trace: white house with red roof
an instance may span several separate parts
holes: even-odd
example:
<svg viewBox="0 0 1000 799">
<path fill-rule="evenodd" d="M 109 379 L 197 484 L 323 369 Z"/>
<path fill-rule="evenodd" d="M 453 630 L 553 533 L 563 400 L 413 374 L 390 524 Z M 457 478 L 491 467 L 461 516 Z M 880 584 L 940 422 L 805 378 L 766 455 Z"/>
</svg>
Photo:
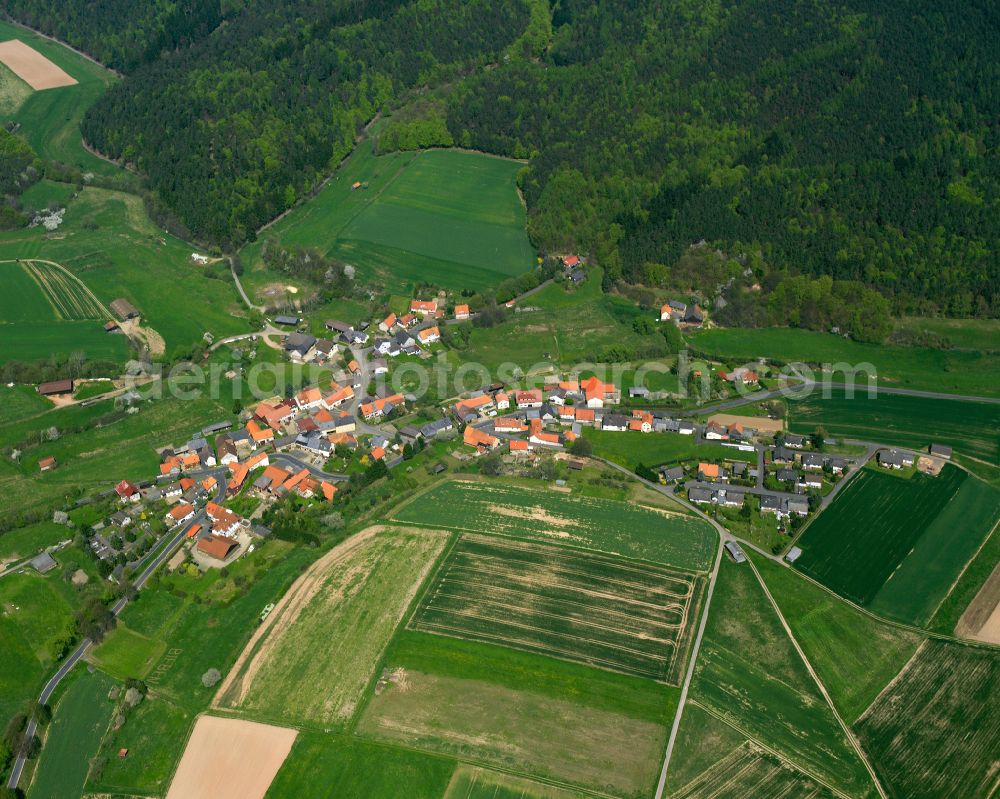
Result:
<svg viewBox="0 0 1000 799">
<path fill-rule="evenodd" d="M 121 502 L 137 502 L 142 498 L 138 488 L 133 484 L 126 480 L 121 480 L 115 487 L 115 491 Z"/>
</svg>

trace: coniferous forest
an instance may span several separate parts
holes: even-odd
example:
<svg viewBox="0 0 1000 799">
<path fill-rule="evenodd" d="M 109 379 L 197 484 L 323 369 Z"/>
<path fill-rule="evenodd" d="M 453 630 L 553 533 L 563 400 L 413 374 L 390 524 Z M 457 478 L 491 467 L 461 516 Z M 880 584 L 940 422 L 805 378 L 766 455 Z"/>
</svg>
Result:
<svg viewBox="0 0 1000 799">
<path fill-rule="evenodd" d="M 97 150 L 136 166 L 195 236 L 232 248 L 254 237 L 254 230 L 302 197 L 348 153 L 361 130 L 379 111 L 432 108 L 434 118 L 395 127 L 380 147 L 449 143 L 528 160 L 521 179 L 532 241 L 543 251 L 585 251 L 604 266 L 606 279 L 665 287 L 691 244 L 703 241 L 741 263 L 764 262 L 776 282 L 791 276 L 834 278 L 833 302 L 875 288 L 897 312 L 998 316 L 1000 306 L 1000 6 L 989 0 L 914 0 L 905 4 L 855 0 L 553 0 L 269 0 L 87 2 L 83 0 L 9 0 L 6 11 L 16 19 L 67 41 L 126 75 L 84 118 L 84 136 Z"/>
</svg>

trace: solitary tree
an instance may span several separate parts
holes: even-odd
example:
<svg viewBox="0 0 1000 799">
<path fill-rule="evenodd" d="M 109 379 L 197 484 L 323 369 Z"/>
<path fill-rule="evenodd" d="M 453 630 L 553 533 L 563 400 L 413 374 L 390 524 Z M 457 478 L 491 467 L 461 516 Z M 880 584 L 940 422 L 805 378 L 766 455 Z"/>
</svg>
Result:
<svg viewBox="0 0 1000 799">
<path fill-rule="evenodd" d="M 214 668 L 209 668 L 203 675 L 201 679 L 202 683 L 206 688 L 210 688 L 216 685 L 221 679 L 221 675 L 220 671 Z"/>
</svg>

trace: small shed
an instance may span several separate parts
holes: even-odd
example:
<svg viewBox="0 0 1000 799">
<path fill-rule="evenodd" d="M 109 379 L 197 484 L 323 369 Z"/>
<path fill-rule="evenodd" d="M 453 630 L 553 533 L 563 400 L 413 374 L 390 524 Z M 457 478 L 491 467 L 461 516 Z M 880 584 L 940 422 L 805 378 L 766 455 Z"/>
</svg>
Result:
<svg viewBox="0 0 1000 799">
<path fill-rule="evenodd" d="M 37 386 L 38 393 L 43 396 L 54 396 L 58 395 L 71 394 L 74 389 L 74 381 L 70 378 L 42 383 Z"/>
<path fill-rule="evenodd" d="M 53 456 L 49 456 L 38 461 L 39 470 L 43 472 L 48 471 L 55 468 L 56 464 L 56 460 Z"/>
<path fill-rule="evenodd" d="M 127 299 L 121 298 L 113 300 L 110 304 L 110 308 L 112 312 L 122 320 L 129 320 L 140 316 L 140 312 Z"/>
<path fill-rule="evenodd" d="M 279 315 L 274 318 L 275 324 L 286 326 L 297 326 L 300 320 L 299 317 L 290 315 Z"/>
<path fill-rule="evenodd" d="M 785 560 L 789 563 L 793 563 L 801 556 L 802 550 L 796 546 L 792 546 L 788 552 L 785 556 Z"/>
<path fill-rule="evenodd" d="M 944 458 L 951 459 L 953 450 L 951 446 L 943 445 L 944 444 L 931 443 L 929 449 L 929 453 L 932 455 Z"/>
</svg>

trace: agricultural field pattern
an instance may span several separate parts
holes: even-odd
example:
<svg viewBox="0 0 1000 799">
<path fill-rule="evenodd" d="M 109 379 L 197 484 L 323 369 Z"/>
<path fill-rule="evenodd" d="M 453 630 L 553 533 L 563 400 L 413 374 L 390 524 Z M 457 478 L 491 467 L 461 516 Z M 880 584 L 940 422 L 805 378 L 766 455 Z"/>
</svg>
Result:
<svg viewBox="0 0 1000 799">
<path fill-rule="evenodd" d="M 659 680 L 673 681 L 683 660 L 691 621 L 698 606 L 699 579 L 694 575 L 658 566 L 557 547 L 464 534 L 449 554 L 409 624 L 412 629 L 502 644 Z"/>
<path fill-rule="evenodd" d="M 1000 223 L 998 1 L 602 3 L 585 0 L 338 0 L 330 2 L 4 0 L 0 23 L 0 799 L 1000 799 Z"/>
</svg>

